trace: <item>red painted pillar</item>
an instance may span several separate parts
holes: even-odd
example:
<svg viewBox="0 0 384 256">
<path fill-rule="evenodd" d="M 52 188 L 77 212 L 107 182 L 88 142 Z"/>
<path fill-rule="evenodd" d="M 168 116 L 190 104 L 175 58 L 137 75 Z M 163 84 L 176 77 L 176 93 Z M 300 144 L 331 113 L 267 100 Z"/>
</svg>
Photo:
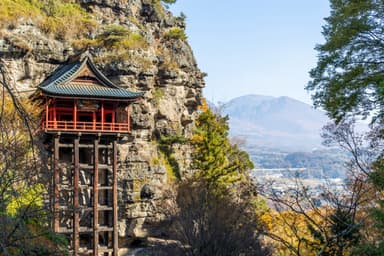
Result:
<svg viewBox="0 0 384 256">
<path fill-rule="evenodd" d="M 45 129 L 47 129 L 49 124 L 48 125 L 49 117 L 49 104 L 48 99 L 46 96 L 46 100 L 45 113 L 46 111 L 45 116 Z"/>
<path fill-rule="evenodd" d="M 56 114 L 57 116 L 56 107 L 56 99 L 53 99 L 53 114 L 54 128 L 57 128 L 57 119 Z"/>
<path fill-rule="evenodd" d="M 116 114 L 116 110 L 115 105 L 113 106 L 114 108 L 112 112 L 112 125 L 111 130 L 114 131 L 115 129 Z"/>
<path fill-rule="evenodd" d="M 128 120 L 127 121 L 128 127 L 127 131 L 130 131 L 130 104 L 128 104 L 127 109 Z"/>
<path fill-rule="evenodd" d="M 101 129 L 103 132 L 104 128 L 104 103 L 102 100 L 101 105 Z"/>
</svg>

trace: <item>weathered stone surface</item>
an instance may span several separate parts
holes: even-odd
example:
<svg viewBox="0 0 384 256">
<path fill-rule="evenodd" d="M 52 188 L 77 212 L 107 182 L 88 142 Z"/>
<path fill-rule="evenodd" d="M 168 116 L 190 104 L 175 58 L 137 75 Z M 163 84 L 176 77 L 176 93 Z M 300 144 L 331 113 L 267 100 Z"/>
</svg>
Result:
<svg viewBox="0 0 384 256">
<path fill-rule="evenodd" d="M 146 237 L 148 235 L 146 230 L 143 229 L 143 225 L 145 221 L 145 218 L 146 216 L 142 217 L 135 218 L 131 217 L 130 226 L 129 224 L 128 230 L 128 234 L 135 239 L 140 238 Z M 144 209 L 140 209 L 140 211 L 138 212 L 144 213 L 147 211 Z"/>
<path fill-rule="evenodd" d="M 192 133 L 197 107 L 200 103 L 204 86 L 203 75 L 198 68 L 191 49 L 187 42 L 177 39 L 170 39 L 163 36 L 168 29 L 174 27 L 185 28 L 183 20 L 172 16 L 169 11 L 153 4 L 157 1 L 147 0 L 77 0 L 92 16 L 99 25 L 93 35 L 84 35 L 92 38 L 102 31 L 102 26 L 112 24 L 124 26 L 131 32 L 140 34 L 147 43 L 147 47 L 138 49 L 128 49 L 121 53 L 106 49 L 89 48 L 89 52 L 97 62 L 97 66 L 107 77 L 120 86 L 135 91 L 146 91 L 144 98 L 131 105 L 131 121 L 132 131 L 130 135 L 122 138 L 119 143 L 118 190 L 119 218 L 119 240 L 121 245 L 128 246 L 132 238 L 145 237 L 148 233 L 144 228 L 147 217 L 153 222 L 160 216 L 155 207 L 154 201 L 159 200 L 168 181 L 167 172 L 164 161 L 160 158 L 158 139 L 162 136 L 180 136 L 189 137 Z M 4 62 L 13 86 L 19 91 L 33 92 L 37 85 L 56 68 L 80 52 L 73 47 L 73 39 L 57 40 L 41 31 L 37 25 L 27 19 L 13 28 L 0 28 L 0 57 Z M 182 174 L 189 170 L 191 150 L 189 145 L 177 144 L 170 146 Z M 126 56 L 110 59 L 111 54 Z"/>
</svg>

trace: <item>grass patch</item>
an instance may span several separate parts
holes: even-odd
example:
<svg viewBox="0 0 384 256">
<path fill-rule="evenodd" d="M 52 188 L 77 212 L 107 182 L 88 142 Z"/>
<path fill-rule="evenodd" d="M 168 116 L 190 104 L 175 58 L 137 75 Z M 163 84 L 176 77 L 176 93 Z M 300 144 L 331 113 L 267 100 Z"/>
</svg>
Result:
<svg viewBox="0 0 384 256">
<path fill-rule="evenodd" d="M 60 39 L 77 38 L 85 34 L 89 33 L 95 29 L 97 24 L 88 13 L 77 4 L 66 2 L 50 0 L 48 3 L 43 5 L 42 9 L 46 16 L 42 21 L 40 25 L 41 29 L 47 33 L 52 34 L 57 38 Z"/>
<path fill-rule="evenodd" d="M 165 168 L 167 176 L 171 181 L 179 180 L 180 178 L 179 171 L 178 173 L 174 171 L 174 169 L 165 153 L 161 151 L 158 151 L 158 156 L 160 157 L 153 157 L 150 162 L 152 166 L 162 166 Z"/>
<path fill-rule="evenodd" d="M 13 28 L 21 21 L 26 19 L 30 19 L 36 21 L 41 13 L 41 3 L 38 1 L 16 0 L 2 0 L 0 3 L 0 26 L 3 27 Z"/>
<path fill-rule="evenodd" d="M 166 171 L 167 176 L 170 180 L 171 181 L 177 181 L 181 180 L 181 175 L 179 166 L 174 156 L 172 155 L 168 155 L 160 150 L 158 153 L 159 157 L 160 158 L 155 158 L 155 160 L 150 161 L 159 163 L 153 165 L 159 165 L 164 167 Z"/>
<path fill-rule="evenodd" d="M 163 164 L 166 168 L 168 177 L 171 177 L 171 179 L 176 180 L 181 180 L 181 172 L 180 167 L 174 154 L 172 147 L 173 144 L 184 144 L 188 142 L 189 140 L 183 136 L 181 135 L 171 135 L 169 136 L 161 136 L 158 142 L 158 150 L 159 154 L 163 160 Z"/>
<path fill-rule="evenodd" d="M 0 0 L 0 26 L 11 29 L 15 27 L 19 24 L 26 21 L 31 21 L 47 34 L 50 34 L 59 39 L 78 38 L 83 35 L 92 32 L 96 27 L 96 21 L 78 4 L 63 0 L 49 0 L 45 1 L 35 0 Z"/>
<path fill-rule="evenodd" d="M 158 106 L 159 104 L 161 99 L 163 98 L 164 94 L 163 90 L 160 88 L 156 88 L 153 93 L 153 96 Z"/>
<path fill-rule="evenodd" d="M 129 21 L 135 25 L 140 29 L 144 31 L 146 30 L 145 26 L 142 24 L 140 22 L 137 18 L 133 16 L 129 16 L 128 19 Z"/>
</svg>

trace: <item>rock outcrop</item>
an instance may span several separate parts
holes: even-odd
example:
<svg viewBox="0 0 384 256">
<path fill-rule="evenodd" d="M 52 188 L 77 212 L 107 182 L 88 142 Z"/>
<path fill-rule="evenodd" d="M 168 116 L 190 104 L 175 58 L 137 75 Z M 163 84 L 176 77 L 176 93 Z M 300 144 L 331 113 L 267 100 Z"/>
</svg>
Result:
<svg viewBox="0 0 384 256">
<path fill-rule="evenodd" d="M 2 26 L 0 33 L 0 56 L 5 65 L 12 84 L 17 92 L 33 92 L 38 84 L 59 65 L 69 60 L 72 56 L 88 51 L 102 72 L 116 84 L 134 91 L 145 91 L 145 99 L 133 104 L 131 117 L 132 131 L 131 135 L 122 139 L 119 145 L 119 226 L 120 246 L 129 246 L 130 242 L 148 235 L 144 227 L 147 221 L 154 221 L 159 216 L 154 203 L 162 196 L 162 192 L 174 175 L 188 171 L 191 151 L 190 146 L 176 139 L 167 145 L 167 152 L 162 152 L 159 145 L 164 138 L 188 138 L 192 134 L 197 107 L 200 103 L 204 84 L 203 75 L 198 68 L 191 49 L 182 35 L 185 25 L 182 18 L 174 16 L 162 6 L 160 0 L 76 0 L 82 9 L 86 11 L 92 27 L 80 33 L 59 33 L 51 32 L 43 27 L 40 18 L 20 17 L 7 26 Z"/>
</svg>

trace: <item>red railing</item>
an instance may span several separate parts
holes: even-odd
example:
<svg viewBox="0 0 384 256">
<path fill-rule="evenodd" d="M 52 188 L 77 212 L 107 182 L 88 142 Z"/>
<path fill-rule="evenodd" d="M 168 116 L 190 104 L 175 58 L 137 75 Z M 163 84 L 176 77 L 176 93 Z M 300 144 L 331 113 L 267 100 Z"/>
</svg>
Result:
<svg viewBox="0 0 384 256">
<path fill-rule="evenodd" d="M 43 121 L 43 130 L 50 131 L 77 131 L 100 132 L 128 132 L 130 131 L 128 123 L 117 123 L 85 122 L 77 121 L 76 123 L 73 121 Z"/>
</svg>

